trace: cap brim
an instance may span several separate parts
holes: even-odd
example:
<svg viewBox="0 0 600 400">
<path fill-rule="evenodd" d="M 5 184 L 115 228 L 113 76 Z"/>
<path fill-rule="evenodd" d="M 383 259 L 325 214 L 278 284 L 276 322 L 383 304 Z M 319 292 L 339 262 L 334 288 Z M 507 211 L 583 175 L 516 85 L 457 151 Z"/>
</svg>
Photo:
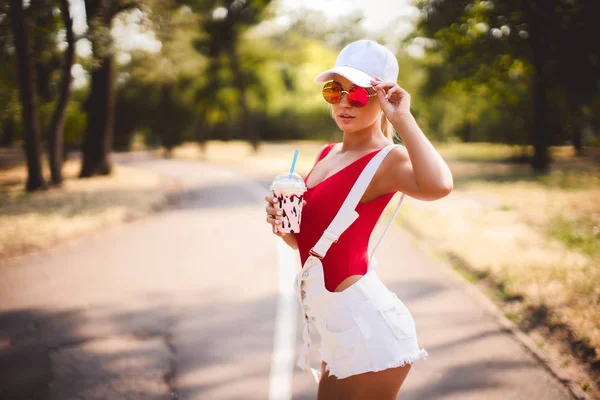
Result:
<svg viewBox="0 0 600 400">
<path fill-rule="evenodd" d="M 364 87 L 372 87 L 370 81 L 375 78 L 355 68 L 347 66 L 339 66 L 323 72 L 318 75 L 315 79 L 315 83 L 324 83 L 333 80 L 335 74 L 341 75 L 356 85 Z"/>
</svg>

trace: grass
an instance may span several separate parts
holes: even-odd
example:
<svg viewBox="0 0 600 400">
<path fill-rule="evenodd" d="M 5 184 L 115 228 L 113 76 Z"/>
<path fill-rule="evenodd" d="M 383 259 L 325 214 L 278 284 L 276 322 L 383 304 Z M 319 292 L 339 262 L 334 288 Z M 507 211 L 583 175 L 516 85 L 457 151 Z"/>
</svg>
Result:
<svg viewBox="0 0 600 400">
<path fill-rule="evenodd" d="M 583 217 L 575 217 L 570 219 L 561 214 L 557 214 L 549 222 L 549 227 L 548 232 L 549 236 L 562 241 L 568 248 L 578 250 L 588 255 L 593 259 L 600 259 L 600 225 L 597 220 Z"/>
<path fill-rule="evenodd" d="M 325 143 L 300 141 L 277 143 L 266 143 L 259 147 L 259 151 L 255 153 L 246 142 L 236 141 L 225 142 L 215 141 L 209 141 L 206 145 L 204 153 L 196 144 L 188 143 L 173 149 L 172 157 L 179 159 L 201 160 L 223 165 L 241 167 L 250 172 L 256 172 L 270 174 L 289 171 L 293 158 L 294 150 L 299 150 L 295 171 L 303 175 L 307 174 L 315 161 L 319 150 Z M 159 150 L 157 155 L 164 155 Z"/>
<path fill-rule="evenodd" d="M 153 174 L 123 166 L 116 166 L 111 176 L 88 179 L 77 179 L 79 168 L 79 162 L 71 159 L 65 163 L 63 170 L 65 180 L 62 188 L 52 188 L 46 191 L 30 193 L 24 191 L 26 172 L 20 151 L 3 149 L 0 153 L 0 231 L 0 259 L 45 248 L 65 239 L 70 239 L 105 226 L 137 218 L 153 212 L 165 204 L 167 195 L 164 184 Z M 50 173 L 45 170 L 45 177 Z"/>
</svg>

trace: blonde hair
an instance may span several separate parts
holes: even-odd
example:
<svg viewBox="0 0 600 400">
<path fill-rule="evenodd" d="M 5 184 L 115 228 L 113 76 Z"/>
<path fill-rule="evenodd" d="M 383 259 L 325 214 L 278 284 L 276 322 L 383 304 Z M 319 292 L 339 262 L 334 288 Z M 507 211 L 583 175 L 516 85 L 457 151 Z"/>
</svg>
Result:
<svg viewBox="0 0 600 400">
<path fill-rule="evenodd" d="M 382 111 L 381 118 L 381 129 L 385 137 L 392 143 L 394 143 L 394 140 L 396 136 L 396 133 L 392 125 L 385 115 L 384 115 Z"/>
</svg>

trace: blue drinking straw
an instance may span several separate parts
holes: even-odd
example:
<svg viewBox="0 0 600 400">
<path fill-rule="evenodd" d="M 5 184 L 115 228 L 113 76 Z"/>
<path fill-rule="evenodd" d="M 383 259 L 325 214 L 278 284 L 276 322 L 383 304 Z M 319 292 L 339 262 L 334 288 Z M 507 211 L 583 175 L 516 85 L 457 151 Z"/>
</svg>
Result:
<svg viewBox="0 0 600 400">
<path fill-rule="evenodd" d="M 298 154 L 299 150 L 295 150 L 293 160 L 290 171 L 289 175 L 289 179 L 293 178 L 292 177 L 297 159 Z"/>
</svg>

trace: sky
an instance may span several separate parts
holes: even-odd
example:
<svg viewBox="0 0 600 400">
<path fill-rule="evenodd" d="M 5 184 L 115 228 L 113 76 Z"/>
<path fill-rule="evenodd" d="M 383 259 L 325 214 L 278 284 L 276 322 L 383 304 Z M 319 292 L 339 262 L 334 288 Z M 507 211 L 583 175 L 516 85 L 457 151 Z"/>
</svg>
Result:
<svg viewBox="0 0 600 400">
<path fill-rule="evenodd" d="M 306 0 L 300 1 L 296 0 L 278 0 L 283 10 L 290 11 L 302 8 L 307 8 L 322 11 L 327 15 L 333 17 L 342 17 L 357 11 L 363 12 L 364 17 L 362 25 L 367 32 L 378 30 L 385 27 L 393 29 L 396 35 L 405 35 L 409 33 L 418 15 L 418 10 L 412 4 L 411 0 Z M 396 21 L 393 27 L 389 26 Z"/>
</svg>

